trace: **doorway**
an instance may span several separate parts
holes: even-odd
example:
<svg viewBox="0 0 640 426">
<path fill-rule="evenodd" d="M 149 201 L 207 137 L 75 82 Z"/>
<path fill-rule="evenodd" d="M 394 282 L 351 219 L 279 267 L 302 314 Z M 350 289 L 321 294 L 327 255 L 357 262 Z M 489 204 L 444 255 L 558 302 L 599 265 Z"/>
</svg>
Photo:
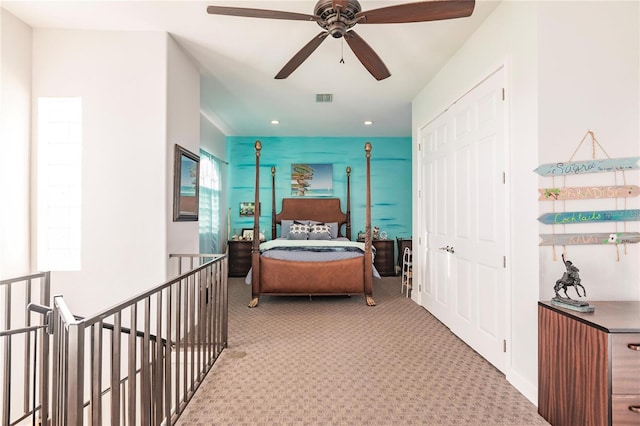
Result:
<svg viewBox="0 0 640 426">
<path fill-rule="evenodd" d="M 417 231 L 421 238 L 414 259 L 414 268 L 419 258 L 422 267 L 418 268 L 420 303 L 464 341 L 503 372 L 507 365 L 507 335 L 509 320 L 509 288 L 506 257 L 509 225 L 507 212 L 508 196 L 506 181 L 507 159 L 507 110 L 504 98 L 505 72 L 503 67 L 483 80 L 426 125 L 418 130 L 419 156 L 417 167 L 419 213 Z"/>
</svg>

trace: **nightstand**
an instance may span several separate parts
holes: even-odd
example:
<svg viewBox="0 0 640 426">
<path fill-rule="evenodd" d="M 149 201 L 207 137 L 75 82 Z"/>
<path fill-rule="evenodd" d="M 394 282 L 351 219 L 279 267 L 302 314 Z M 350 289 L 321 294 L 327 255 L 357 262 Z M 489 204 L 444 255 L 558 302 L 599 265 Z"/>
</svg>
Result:
<svg viewBox="0 0 640 426">
<path fill-rule="evenodd" d="M 228 275 L 232 277 L 242 277 L 246 276 L 251 266 L 251 255 L 252 241 L 248 240 L 230 240 L 228 243 Z"/>
<path fill-rule="evenodd" d="M 386 276 L 395 275 L 394 240 L 388 239 L 384 240 L 380 239 L 375 239 L 371 241 L 375 249 L 374 265 L 381 276 Z M 363 240 L 359 240 L 357 241 L 363 242 Z"/>
<path fill-rule="evenodd" d="M 402 270 L 403 256 L 404 252 L 406 247 L 407 248 L 412 249 L 412 238 L 396 238 L 398 251 L 397 260 L 397 264 L 398 270 Z"/>
</svg>

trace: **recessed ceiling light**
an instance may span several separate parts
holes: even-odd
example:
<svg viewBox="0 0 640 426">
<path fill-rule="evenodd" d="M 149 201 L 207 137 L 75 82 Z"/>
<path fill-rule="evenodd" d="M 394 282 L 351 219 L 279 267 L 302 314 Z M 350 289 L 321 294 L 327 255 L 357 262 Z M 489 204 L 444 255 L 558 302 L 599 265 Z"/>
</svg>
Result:
<svg viewBox="0 0 640 426">
<path fill-rule="evenodd" d="M 279 120 L 271 120 L 271 124 L 276 125 L 280 123 Z"/>
<path fill-rule="evenodd" d="M 370 120 L 366 120 L 365 122 L 364 120 L 364 125 L 372 125 L 373 123 L 374 122 Z"/>
</svg>

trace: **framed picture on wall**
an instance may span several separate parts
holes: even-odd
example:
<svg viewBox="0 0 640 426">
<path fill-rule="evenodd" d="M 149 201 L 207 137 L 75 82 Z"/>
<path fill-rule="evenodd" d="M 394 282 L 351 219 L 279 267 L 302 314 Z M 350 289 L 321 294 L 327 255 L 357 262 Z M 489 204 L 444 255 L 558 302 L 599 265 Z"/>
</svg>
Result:
<svg viewBox="0 0 640 426">
<path fill-rule="evenodd" d="M 330 197 L 333 193 L 333 168 L 332 164 L 305 164 L 300 163 L 291 165 L 291 196 L 321 197 Z"/>
<path fill-rule="evenodd" d="M 199 201 L 199 156 L 176 144 L 175 147 L 174 178 L 173 221 L 198 221 Z"/>
<path fill-rule="evenodd" d="M 241 216 L 254 216 L 255 214 L 255 202 L 242 202 L 240 203 L 239 214 Z"/>
</svg>

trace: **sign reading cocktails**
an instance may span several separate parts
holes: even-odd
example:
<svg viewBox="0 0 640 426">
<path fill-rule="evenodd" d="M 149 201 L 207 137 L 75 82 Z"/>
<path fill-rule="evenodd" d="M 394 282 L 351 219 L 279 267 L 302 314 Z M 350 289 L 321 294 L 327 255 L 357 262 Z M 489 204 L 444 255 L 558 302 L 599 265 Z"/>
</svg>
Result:
<svg viewBox="0 0 640 426">
<path fill-rule="evenodd" d="M 640 210 L 635 209 L 633 210 L 613 210 L 591 211 L 571 212 L 549 213 L 543 214 L 537 218 L 541 223 L 549 225 L 563 225 L 581 223 L 606 222 L 629 221 L 640 221 Z"/>
</svg>

